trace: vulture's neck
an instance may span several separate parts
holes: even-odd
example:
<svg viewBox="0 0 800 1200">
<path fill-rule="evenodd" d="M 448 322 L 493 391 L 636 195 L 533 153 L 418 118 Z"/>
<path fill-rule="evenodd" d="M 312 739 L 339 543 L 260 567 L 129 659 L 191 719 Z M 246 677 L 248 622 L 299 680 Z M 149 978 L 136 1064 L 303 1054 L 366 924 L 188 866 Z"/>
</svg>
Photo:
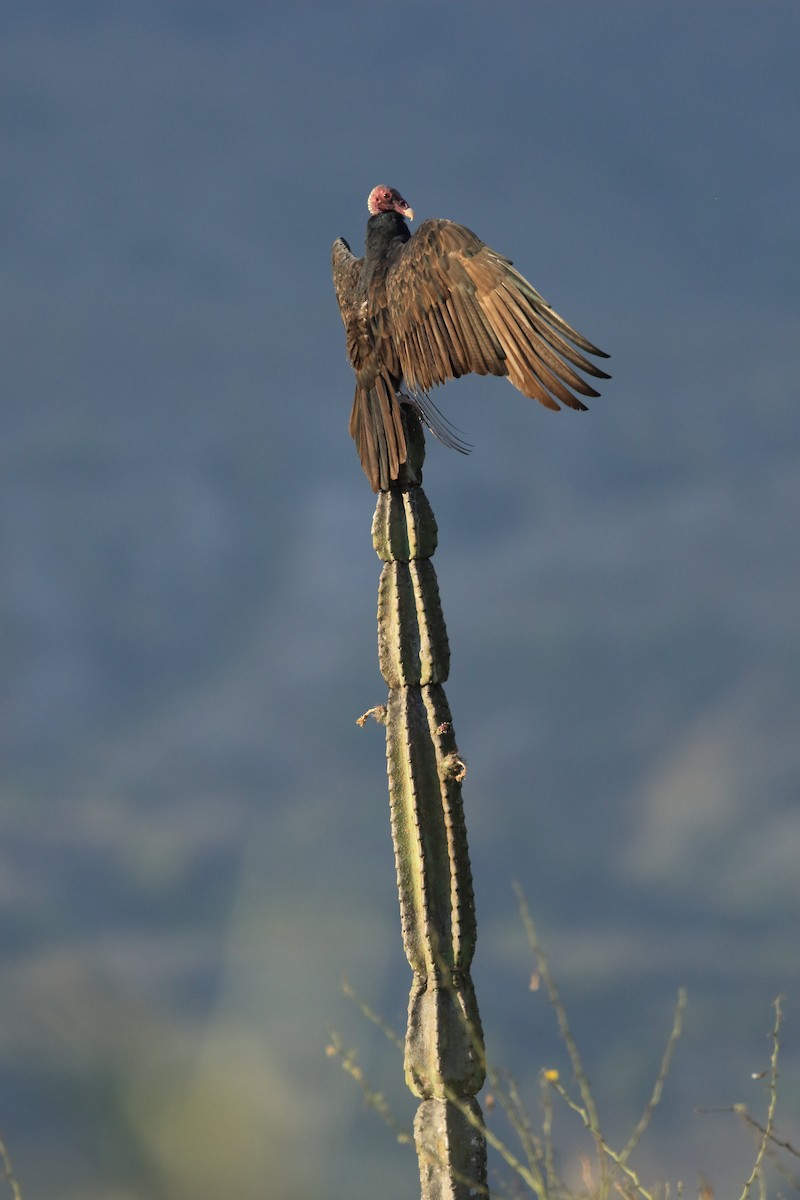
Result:
<svg viewBox="0 0 800 1200">
<path fill-rule="evenodd" d="M 367 263 L 373 269 L 381 263 L 389 260 L 393 255 L 411 236 L 406 222 L 402 216 L 395 212 L 387 212 L 370 217 L 367 224 L 365 255 Z"/>
</svg>

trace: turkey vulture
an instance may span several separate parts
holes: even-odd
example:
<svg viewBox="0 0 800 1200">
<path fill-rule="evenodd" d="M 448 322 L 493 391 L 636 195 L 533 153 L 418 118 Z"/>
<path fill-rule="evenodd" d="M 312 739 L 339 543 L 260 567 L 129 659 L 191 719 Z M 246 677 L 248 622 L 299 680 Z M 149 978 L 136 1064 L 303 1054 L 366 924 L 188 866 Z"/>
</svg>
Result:
<svg viewBox="0 0 800 1200">
<path fill-rule="evenodd" d="M 346 334 L 347 352 L 357 380 L 349 428 L 373 491 L 388 490 L 408 456 L 399 403 L 410 402 L 433 433 L 448 445 L 467 450 L 427 396 L 430 387 L 471 372 L 504 376 L 524 394 L 557 411 L 560 403 L 578 411 L 587 408 L 573 391 L 590 398 L 600 395 L 573 368 L 600 380 L 610 377 L 579 352 L 608 357 L 569 325 L 514 268 L 511 261 L 494 251 L 463 225 L 440 219 L 426 219 L 412 237 L 406 223 L 415 214 L 397 190 L 380 184 L 369 194 L 365 255 L 357 260 L 344 239 L 337 238 L 332 249 L 333 280 Z"/>
</svg>

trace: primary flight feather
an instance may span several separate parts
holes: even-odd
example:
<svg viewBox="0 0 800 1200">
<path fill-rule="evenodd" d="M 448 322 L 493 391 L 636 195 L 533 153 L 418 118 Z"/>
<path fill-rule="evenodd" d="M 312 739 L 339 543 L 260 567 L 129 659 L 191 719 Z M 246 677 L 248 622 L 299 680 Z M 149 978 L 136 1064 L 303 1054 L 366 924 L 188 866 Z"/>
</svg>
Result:
<svg viewBox="0 0 800 1200">
<path fill-rule="evenodd" d="M 356 258 L 343 238 L 334 241 L 332 256 L 334 285 L 346 333 L 347 353 L 357 378 L 350 428 L 365 472 L 374 491 L 387 490 L 396 479 L 406 458 L 406 445 L 399 404 L 412 403 L 434 434 L 453 447 L 465 449 L 426 394 L 431 387 L 468 373 L 503 375 L 522 393 L 557 411 L 561 404 L 582 411 L 587 407 L 576 395 L 595 398 L 599 394 L 578 372 L 603 380 L 610 377 L 584 356 L 608 357 L 561 318 L 513 266 L 511 261 L 491 249 L 466 227 L 447 220 L 426 219 L 412 237 L 405 220 L 413 220 L 413 211 L 397 190 L 381 184 L 370 193 L 364 258 Z"/>
</svg>

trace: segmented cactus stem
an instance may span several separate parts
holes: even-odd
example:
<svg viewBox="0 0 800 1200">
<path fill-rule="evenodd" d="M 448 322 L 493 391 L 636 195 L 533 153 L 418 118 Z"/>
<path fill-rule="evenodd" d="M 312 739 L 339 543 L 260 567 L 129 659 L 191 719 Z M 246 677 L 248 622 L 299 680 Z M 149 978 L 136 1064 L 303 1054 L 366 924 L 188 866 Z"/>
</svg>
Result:
<svg viewBox="0 0 800 1200">
<path fill-rule="evenodd" d="M 420 483 L 424 444 L 421 427 L 413 411 L 404 407 L 409 458 L 402 478 L 378 498 L 372 529 L 374 548 L 384 564 L 379 585 L 378 638 L 380 669 L 390 691 L 385 718 L 390 806 L 405 954 L 413 971 L 405 1049 L 405 1074 L 409 1088 L 421 1100 L 415 1121 L 415 1137 L 420 1166 L 422 1200 L 460 1200 L 486 1195 L 486 1148 L 480 1107 L 475 1097 L 484 1081 L 483 1038 L 470 969 L 476 941 L 476 921 L 461 788 L 466 769 L 459 754 L 443 685 L 448 676 L 450 652 L 432 557 L 438 540 L 435 518 Z"/>
</svg>

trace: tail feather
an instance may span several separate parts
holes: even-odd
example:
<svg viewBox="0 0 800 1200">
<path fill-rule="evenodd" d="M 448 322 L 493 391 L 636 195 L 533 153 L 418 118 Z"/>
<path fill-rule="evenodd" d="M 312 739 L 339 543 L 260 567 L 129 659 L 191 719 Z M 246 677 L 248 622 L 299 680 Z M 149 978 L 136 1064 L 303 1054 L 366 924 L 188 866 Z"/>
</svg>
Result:
<svg viewBox="0 0 800 1200">
<path fill-rule="evenodd" d="M 398 397 L 391 381 L 381 373 L 370 390 L 357 385 L 350 421 L 350 434 L 354 438 L 363 468 L 374 492 L 387 490 L 398 477 L 401 465 L 406 461 L 407 450 Z"/>
</svg>

